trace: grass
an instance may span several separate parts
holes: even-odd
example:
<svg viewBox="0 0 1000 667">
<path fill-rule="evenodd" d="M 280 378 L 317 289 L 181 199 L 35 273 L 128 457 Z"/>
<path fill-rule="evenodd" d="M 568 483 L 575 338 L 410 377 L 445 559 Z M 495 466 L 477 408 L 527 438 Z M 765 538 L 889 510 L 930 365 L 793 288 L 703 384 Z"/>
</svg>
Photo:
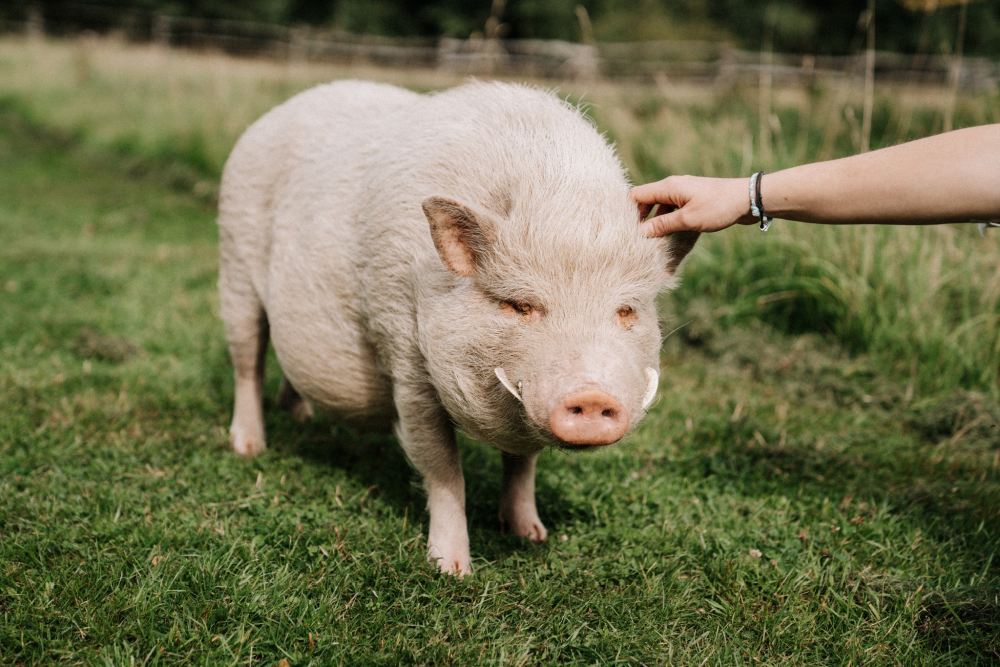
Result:
<svg viewBox="0 0 1000 667">
<path fill-rule="evenodd" d="M 535 548 L 496 531 L 499 457 L 485 445 L 463 442 L 475 576 L 462 581 L 438 577 L 423 558 L 426 517 L 422 492 L 391 437 L 348 430 L 327 416 L 301 427 L 268 402 L 269 452 L 249 463 L 224 450 L 232 388 L 215 295 L 216 256 L 211 183 L 226 145 L 257 110 L 324 72 L 310 69 L 290 75 L 282 66 L 155 53 L 115 46 L 0 42 L 0 386 L 0 663 L 212 664 L 550 663 L 989 664 L 1000 659 L 1000 449 L 1000 407 L 997 400 L 997 244 L 961 230 L 833 230 L 785 226 L 765 239 L 744 229 L 703 240 L 681 292 L 664 302 L 667 326 L 689 321 L 664 347 L 665 387 L 654 410 L 627 444 L 586 457 L 548 452 L 539 464 L 539 505 L 551 542 Z M 626 94 L 598 87 L 594 113 L 623 143 L 646 128 L 668 157 L 651 150 L 645 172 L 727 155 L 707 131 L 712 109 L 722 137 L 739 135 L 741 102 L 688 90 L 668 104 L 613 102 Z M 90 48 L 91 80 L 63 85 L 59 63 L 80 48 Z M 190 76 L 176 97 L 160 96 L 156 85 Z M 185 154 L 198 126 L 206 128 L 198 158 Z M 666 117 L 702 130 L 685 140 Z M 145 70 L 146 94 L 127 94 Z M 275 396 L 278 376 L 272 360 L 268 396 Z M 968 102 L 967 113 L 997 113 Z"/>
</svg>

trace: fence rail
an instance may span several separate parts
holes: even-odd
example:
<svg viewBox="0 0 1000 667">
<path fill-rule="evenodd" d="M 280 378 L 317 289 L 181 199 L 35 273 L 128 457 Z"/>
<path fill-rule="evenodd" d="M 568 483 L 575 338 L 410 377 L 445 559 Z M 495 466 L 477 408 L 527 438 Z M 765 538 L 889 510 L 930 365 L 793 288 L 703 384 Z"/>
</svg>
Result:
<svg viewBox="0 0 1000 667">
<path fill-rule="evenodd" d="M 616 78 L 645 80 L 662 79 L 718 83 L 729 83 L 766 73 L 774 83 L 809 83 L 821 79 L 862 76 L 866 68 L 865 54 L 838 56 L 782 54 L 740 50 L 725 42 L 689 41 L 664 41 L 586 44 L 552 40 L 500 40 L 475 37 L 464 39 L 390 38 L 349 33 L 331 29 L 165 15 L 139 10 L 113 10 L 103 5 L 83 4 L 64 6 L 59 17 L 44 17 L 38 9 L 28 11 L 23 20 L 8 20 L 0 24 L 0 31 L 69 36 L 83 32 L 116 33 L 131 41 L 150 41 L 174 47 L 219 50 L 232 54 L 295 60 L 438 69 L 461 74 L 519 76 L 556 79 Z M 949 84 L 964 91 L 996 90 L 1000 85 L 1000 60 L 988 58 L 876 52 L 873 69 L 879 81 L 925 84 Z"/>
</svg>

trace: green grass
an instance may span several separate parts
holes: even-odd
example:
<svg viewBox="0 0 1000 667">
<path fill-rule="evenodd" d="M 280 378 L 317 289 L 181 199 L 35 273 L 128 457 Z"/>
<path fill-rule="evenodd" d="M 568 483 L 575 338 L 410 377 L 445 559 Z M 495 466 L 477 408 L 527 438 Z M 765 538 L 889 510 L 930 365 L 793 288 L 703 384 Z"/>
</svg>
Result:
<svg viewBox="0 0 1000 667">
<path fill-rule="evenodd" d="M 858 230 L 839 249 L 829 229 L 719 235 L 703 240 L 680 293 L 664 301 L 666 326 L 688 322 L 664 347 L 664 385 L 655 408 L 628 443 L 589 456 L 548 452 L 539 463 L 539 506 L 551 540 L 538 548 L 497 532 L 499 456 L 486 446 L 463 442 L 475 576 L 461 581 L 440 577 L 424 559 L 426 520 L 422 490 L 391 436 L 348 430 L 327 416 L 301 427 L 268 402 L 269 452 L 252 462 L 234 457 L 225 448 L 231 398 L 230 369 L 217 316 L 215 232 L 206 171 L 175 153 L 156 154 L 147 144 L 113 145 L 118 120 L 76 122 L 74 96 L 53 107 L 42 82 L 37 93 L 11 85 L 0 108 L 0 617 L 0 664 L 229 664 L 513 663 L 991 664 L 1000 659 L 1000 416 L 993 368 L 978 376 L 965 370 L 997 359 L 987 346 L 962 351 L 942 332 L 996 312 L 992 285 L 948 266 L 997 260 L 995 241 L 938 229 L 916 236 Z M 873 234 L 891 259 L 913 254 L 909 263 L 864 257 Z M 996 345 L 996 318 L 973 330 Z M 775 298 L 789 284 L 801 284 L 797 298 Z M 278 375 L 272 359 L 268 394 L 276 395 Z M 921 279 L 917 260 L 939 264 Z M 958 354 L 970 354 L 968 366 L 953 367 Z"/>
</svg>

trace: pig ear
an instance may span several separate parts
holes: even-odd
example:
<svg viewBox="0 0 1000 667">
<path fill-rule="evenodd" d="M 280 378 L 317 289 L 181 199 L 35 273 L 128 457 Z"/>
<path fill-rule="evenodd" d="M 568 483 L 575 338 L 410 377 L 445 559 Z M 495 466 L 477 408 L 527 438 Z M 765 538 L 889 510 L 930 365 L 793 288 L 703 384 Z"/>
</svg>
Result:
<svg viewBox="0 0 1000 667">
<path fill-rule="evenodd" d="M 671 277 L 675 276 L 681 263 L 691 250 L 700 236 L 700 232 L 683 231 L 669 234 L 662 240 L 666 262 L 666 268 L 668 273 Z"/>
<path fill-rule="evenodd" d="M 458 276 L 469 277 L 475 274 L 477 261 L 486 250 L 492 235 L 492 220 L 488 214 L 451 199 L 440 197 L 432 197 L 422 201 L 422 207 L 428 221 L 432 238 L 442 261 L 449 270 Z"/>
</svg>

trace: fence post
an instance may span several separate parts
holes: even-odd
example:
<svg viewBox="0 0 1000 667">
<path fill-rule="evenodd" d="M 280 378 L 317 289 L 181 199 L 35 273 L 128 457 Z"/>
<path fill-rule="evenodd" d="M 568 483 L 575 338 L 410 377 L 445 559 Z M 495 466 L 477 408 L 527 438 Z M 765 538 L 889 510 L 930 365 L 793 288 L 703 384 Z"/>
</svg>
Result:
<svg viewBox="0 0 1000 667">
<path fill-rule="evenodd" d="M 764 34 L 759 61 L 758 96 L 758 140 L 760 155 L 759 162 L 760 166 L 769 166 L 772 155 L 771 116 L 771 101 L 773 82 L 773 44 L 772 27 L 769 21 Z"/>
<path fill-rule="evenodd" d="M 870 147 L 871 130 L 874 96 L 875 45 L 875 18 L 876 0 L 869 0 L 866 16 L 867 20 L 867 42 L 865 58 L 865 68 L 864 101 L 862 123 L 860 152 L 867 152 Z"/>
<path fill-rule="evenodd" d="M 736 57 L 733 46 L 726 41 L 720 48 L 720 53 L 717 59 L 717 64 L 715 86 L 724 90 L 731 88 L 737 79 Z"/>
<path fill-rule="evenodd" d="M 589 14 L 583 5 L 577 4 L 574 9 L 581 31 L 581 44 L 573 50 L 573 54 L 567 63 L 574 79 L 581 80 L 594 80 L 600 75 L 600 55 L 594 40 L 592 24 Z"/>
<path fill-rule="evenodd" d="M 166 15 L 157 13 L 159 14 L 154 15 L 151 30 L 151 37 L 154 44 L 165 46 L 169 46 L 171 29 L 170 22 L 170 17 Z"/>
<path fill-rule="evenodd" d="M 38 4 L 32 4 L 28 9 L 27 13 L 26 30 L 27 37 L 35 39 L 40 38 L 45 34 L 44 16 L 41 9 Z"/>
<path fill-rule="evenodd" d="M 948 74 L 949 90 L 947 103 L 943 123 L 943 130 L 947 132 L 953 129 L 953 119 L 961 76 L 968 3 L 964 1 L 960 7 L 958 30 L 956 40 L 955 52 L 950 60 Z"/>
<path fill-rule="evenodd" d="M 304 62 L 308 60 L 309 44 L 310 31 L 308 27 L 300 26 L 295 26 L 290 29 L 288 37 L 288 60 L 293 63 Z"/>
</svg>

